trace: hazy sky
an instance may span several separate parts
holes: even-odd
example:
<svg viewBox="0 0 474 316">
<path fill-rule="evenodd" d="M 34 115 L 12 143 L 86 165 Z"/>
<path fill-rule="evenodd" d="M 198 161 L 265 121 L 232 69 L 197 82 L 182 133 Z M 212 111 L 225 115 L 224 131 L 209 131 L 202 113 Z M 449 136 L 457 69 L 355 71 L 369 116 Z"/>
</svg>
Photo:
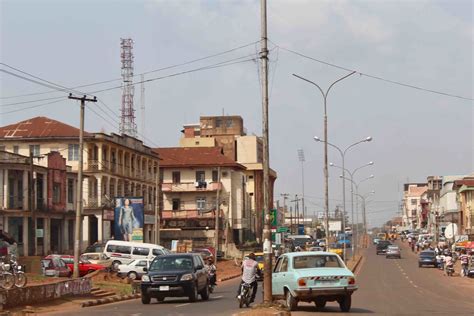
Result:
<svg viewBox="0 0 474 316">
<path fill-rule="evenodd" d="M 323 144 L 312 141 L 314 135 L 323 136 L 322 98 L 316 88 L 291 76 L 294 72 L 325 87 L 348 72 L 303 58 L 284 50 L 290 49 L 314 58 L 387 79 L 469 98 L 473 98 L 473 1 L 287 1 L 268 1 L 268 33 L 270 42 L 270 138 L 271 166 L 279 173 L 274 197 L 279 198 L 280 193 L 301 194 L 301 168 L 296 149 L 303 148 L 306 156 L 305 170 L 307 207 L 310 212 L 323 211 Z M 218 53 L 258 41 L 260 36 L 260 1 L 18 1 L 4 1 L 0 2 L 1 18 L 0 58 L 2 62 L 68 87 L 120 78 L 120 38 L 130 37 L 134 40 L 135 74 L 150 71 Z M 335 86 L 328 99 L 329 141 L 343 148 L 370 135 L 375 141 L 354 147 L 347 155 L 346 167 L 353 169 L 369 161 L 375 161 L 374 167 L 359 170 L 356 181 L 373 174 L 375 178 L 361 184 L 361 193 L 377 191 L 368 209 L 368 218 L 371 225 L 379 224 L 396 215 L 403 183 L 407 181 L 425 181 L 427 175 L 467 174 L 473 171 L 473 102 L 407 88 L 356 74 Z M 249 133 L 261 134 L 261 105 L 258 64 L 250 61 L 154 81 L 146 84 L 146 139 L 149 146 L 178 146 L 182 124 L 199 122 L 199 115 L 219 115 L 223 112 L 242 116 Z M 0 124 L 4 125 L 40 115 L 78 126 L 79 112 L 77 103 L 65 99 L 57 103 L 10 113 L 6 112 L 52 101 L 11 105 L 7 104 L 61 96 L 65 93 L 43 94 L 20 98 L 4 98 L 10 96 L 47 91 L 44 87 L 1 73 Z M 92 105 L 107 121 L 87 109 L 86 126 L 87 131 L 116 131 L 121 99 L 121 89 L 95 93 L 102 102 Z M 253 44 L 227 54 L 163 71 L 147 74 L 146 80 L 232 60 L 243 61 L 253 58 L 260 46 Z M 330 168 L 331 209 L 341 202 L 340 171 Z M 79 90 L 88 92 L 119 86 L 120 80 Z M 140 85 L 135 90 L 137 122 L 140 127 Z M 329 159 L 340 166 L 339 154 L 330 148 Z M 110 116 L 100 112 L 99 106 Z"/>
</svg>

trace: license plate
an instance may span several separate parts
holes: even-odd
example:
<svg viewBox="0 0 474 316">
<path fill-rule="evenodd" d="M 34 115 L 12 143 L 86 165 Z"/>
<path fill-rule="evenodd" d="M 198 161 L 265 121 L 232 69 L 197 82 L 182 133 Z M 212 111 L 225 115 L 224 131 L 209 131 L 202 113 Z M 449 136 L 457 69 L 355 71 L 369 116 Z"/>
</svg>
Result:
<svg viewBox="0 0 474 316">
<path fill-rule="evenodd" d="M 314 284 L 319 285 L 325 285 L 323 286 L 330 285 L 334 285 L 338 282 L 337 281 L 331 280 L 319 280 L 314 282 L 316 283 Z"/>
<path fill-rule="evenodd" d="M 169 286 L 160 286 L 159 289 L 161 291 L 169 291 Z"/>
</svg>

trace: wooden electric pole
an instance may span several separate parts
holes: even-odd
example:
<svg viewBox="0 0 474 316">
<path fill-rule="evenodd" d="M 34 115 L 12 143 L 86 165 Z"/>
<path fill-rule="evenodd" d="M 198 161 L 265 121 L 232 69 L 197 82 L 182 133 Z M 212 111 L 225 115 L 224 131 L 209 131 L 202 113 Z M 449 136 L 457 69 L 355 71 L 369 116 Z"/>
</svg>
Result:
<svg viewBox="0 0 474 316">
<path fill-rule="evenodd" d="M 217 256 L 219 249 L 219 230 L 220 224 L 219 226 L 220 208 L 220 187 L 221 175 L 221 171 L 220 167 L 218 167 L 217 172 L 218 174 L 217 179 L 218 185 L 217 183 L 216 202 L 215 225 L 215 232 L 214 236 L 215 248 L 215 257 L 214 259 L 217 263 Z"/>
<path fill-rule="evenodd" d="M 78 192 L 77 196 L 75 226 L 74 258 L 74 266 L 73 277 L 75 278 L 79 277 L 79 260 L 80 252 L 81 230 L 81 224 L 83 191 L 82 179 L 83 177 L 83 153 L 84 143 L 83 139 L 84 129 L 84 122 L 85 102 L 97 102 L 96 96 L 93 99 L 89 98 L 85 95 L 81 97 L 74 97 L 71 92 L 69 95 L 69 99 L 77 100 L 81 101 L 80 106 L 80 122 L 79 145 L 79 154 L 77 192 Z"/>
</svg>

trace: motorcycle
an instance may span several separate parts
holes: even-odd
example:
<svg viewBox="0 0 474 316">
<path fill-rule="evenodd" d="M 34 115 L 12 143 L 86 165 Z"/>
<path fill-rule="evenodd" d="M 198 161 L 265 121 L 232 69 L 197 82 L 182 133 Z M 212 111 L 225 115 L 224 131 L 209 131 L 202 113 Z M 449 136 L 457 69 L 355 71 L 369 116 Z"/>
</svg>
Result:
<svg viewBox="0 0 474 316">
<path fill-rule="evenodd" d="M 447 276 L 453 276 L 454 272 L 455 272 L 454 269 L 454 265 L 451 264 L 451 265 L 446 266 L 446 272 Z"/>
<path fill-rule="evenodd" d="M 24 267 L 21 265 L 19 265 L 17 261 L 15 256 L 11 255 L 10 255 L 8 259 L 8 264 L 5 264 L 5 268 L 7 268 L 7 271 L 11 273 L 14 277 L 14 285 L 19 288 L 22 288 L 26 286 L 27 282 L 27 277 L 24 271 Z"/>
<path fill-rule="evenodd" d="M 211 292 L 212 294 L 214 290 L 217 285 L 216 282 L 216 273 L 215 269 L 210 269 L 208 272 L 209 284 L 208 286 L 210 294 Z"/>
<path fill-rule="evenodd" d="M 247 283 L 243 283 L 241 286 L 240 295 L 238 296 L 239 302 L 239 308 L 242 308 L 245 304 L 248 308 L 251 303 L 252 287 L 252 285 Z"/>
</svg>

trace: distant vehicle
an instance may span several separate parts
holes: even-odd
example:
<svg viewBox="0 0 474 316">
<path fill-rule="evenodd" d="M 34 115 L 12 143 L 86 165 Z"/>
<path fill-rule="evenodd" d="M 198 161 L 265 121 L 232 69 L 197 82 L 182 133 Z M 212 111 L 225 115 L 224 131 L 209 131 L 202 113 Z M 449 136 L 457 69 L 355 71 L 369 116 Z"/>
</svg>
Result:
<svg viewBox="0 0 474 316">
<path fill-rule="evenodd" d="M 334 244 L 329 244 L 328 249 L 329 252 L 334 253 L 342 257 L 343 255 L 343 249 L 340 245 L 333 243 Z"/>
<path fill-rule="evenodd" d="M 257 280 L 259 281 L 263 280 L 264 272 L 263 274 L 264 268 L 264 253 L 262 252 L 257 252 L 259 253 L 255 253 L 255 259 L 257 262 L 260 269 L 262 273 L 258 274 L 257 275 Z"/>
<path fill-rule="evenodd" d="M 437 254 L 433 251 L 421 251 L 419 255 L 418 264 L 420 268 L 427 265 L 435 267 L 437 266 L 436 255 Z"/>
<path fill-rule="evenodd" d="M 202 300 L 209 300 L 209 283 L 208 272 L 204 265 L 203 258 L 198 254 L 185 253 L 181 254 L 168 254 L 157 257 L 152 261 L 149 268 L 141 279 L 141 300 L 143 304 L 150 304 L 151 298 L 155 298 L 160 302 L 164 301 L 166 297 L 180 297 L 187 296 L 191 302 L 195 302 L 200 294 Z"/>
<path fill-rule="evenodd" d="M 320 251 L 324 251 L 324 248 L 322 247 L 312 247 L 307 251 L 313 251 L 311 252 Z"/>
<path fill-rule="evenodd" d="M 387 234 L 385 233 L 379 233 L 377 234 L 377 238 L 379 238 L 381 240 L 386 240 L 387 238 Z"/>
<path fill-rule="evenodd" d="M 401 251 L 399 247 L 395 245 L 389 245 L 386 250 L 386 258 L 396 258 L 401 259 Z"/>
<path fill-rule="evenodd" d="M 111 267 L 112 263 L 112 259 L 103 253 L 97 253 L 93 252 L 95 253 L 83 253 L 80 257 L 81 260 L 91 262 L 89 263 L 97 264 L 101 265 L 107 268 Z"/>
<path fill-rule="evenodd" d="M 351 307 L 351 296 L 358 288 L 355 284 L 356 281 L 354 275 L 345 265 L 339 256 L 333 253 L 325 252 L 295 252 L 282 254 L 278 259 L 272 275 L 272 291 L 274 299 L 284 299 L 289 310 L 292 311 L 296 309 L 299 301 L 310 302 L 315 302 L 318 309 L 324 308 L 327 302 L 338 301 L 340 308 L 343 312 L 348 312 Z"/>
<path fill-rule="evenodd" d="M 207 259 L 209 257 L 214 257 L 213 253 L 210 250 L 206 248 L 197 248 L 190 251 L 188 252 L 191 253 L 196 253 L 201 255 L 203 259 Z"/>
<path fill-rule="evenodd" d="M 147 243 L 141 243 L 124 241 L 116 240 L 109 240 L 106 244 L 104 250 L 104 254 L 111 258 L 114 269 L 117 269 L 119 264 L 127 264 L 137 259 L 153 259 L 154 257 L 170 253 L 168 249 L 158 245 Z"/>
<path fill-rule="evenodd" d="M 137 259 L 126 265 L 119 265 L 117 275 L 120 277 L 127 277 L 132 280 L 133 280 L 140 278 L 143 274 L 147 273 L 145 271 L 149 266 L 152 260 L 146 259 Z"/>
<path fill-rule="evenodd" d="M 298 246 L 303 248 L 306 247 L 307 243 L 311 243 L 313 239 L 312 238 L 311 236 L 307 235 L 288 235 L 290 236 L 286 237 L 292 241 L 294 246 L 296 247 Z"/>
<path fill-rule="evenodd" d="M 379 238 L 375 238 L 373 239 L 373 243 L 374 245 L 379 244 L 377 243 L 381 240 Z"/>
<path fill-rule="evenodd" d="M 78 264 L 79 270 L 79 276 L 81 276 L 81 277 L 98 270 L 103 270 L 107 269 L 104 266 L 97 264 L 90 263 L 89 261 L 80 260 Z M 73 274 L 74 272 L 74 263 L 67 263 L 67 265 L 72 272 Z"/>
<path fill-rule="evenodd" d="M 388 246 L 391 245 L 391 242 L 387 240 L 380 240 L 377 245 L 376 248 L 376 253 L 377 255 L 381 254 L 385 254 Z"/>
<path fill-rule="evenodd" d="M 51 255 L 44 258 L 41 260 L 42 272 L 44 276 L 59 277 L 68 277 L 72 276 L 72 271 L 66 264 L 59 256 L 53 256 Z"/>
</svg>

